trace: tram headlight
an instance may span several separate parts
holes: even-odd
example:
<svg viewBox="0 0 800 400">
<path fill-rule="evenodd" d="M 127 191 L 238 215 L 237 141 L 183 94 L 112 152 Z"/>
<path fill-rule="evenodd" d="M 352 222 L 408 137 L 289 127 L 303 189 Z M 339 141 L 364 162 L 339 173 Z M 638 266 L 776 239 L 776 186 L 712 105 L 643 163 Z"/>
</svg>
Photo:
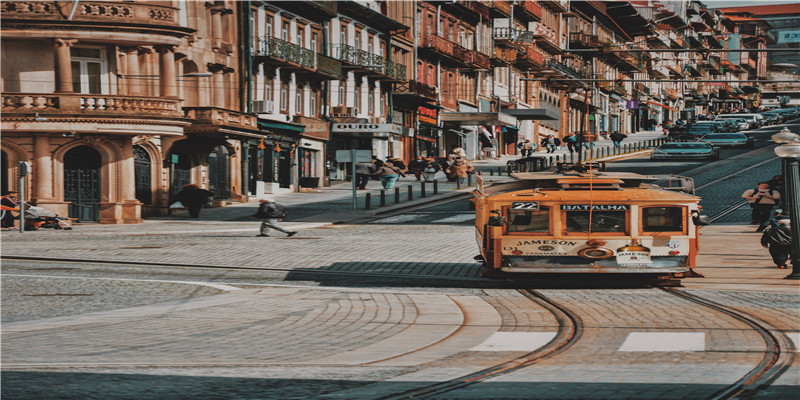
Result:
<svg viewBox="0 0 800 400">
<path fill-rule="evenodd" d="M 611 249 L 606 248 L 602 247 L 590 247 L 578 251 L 578 256 L 585 259 L 595 260 L 598 259 L 604 259 L 612 257 L 614 253 Z"/>
<path fill-rule="evenodd" d="M 607 243 L 605 241 L 597 239 L 591 239 L 586 242 L 587 245 L 597 247 L 603 246 Z"/>
</svg>

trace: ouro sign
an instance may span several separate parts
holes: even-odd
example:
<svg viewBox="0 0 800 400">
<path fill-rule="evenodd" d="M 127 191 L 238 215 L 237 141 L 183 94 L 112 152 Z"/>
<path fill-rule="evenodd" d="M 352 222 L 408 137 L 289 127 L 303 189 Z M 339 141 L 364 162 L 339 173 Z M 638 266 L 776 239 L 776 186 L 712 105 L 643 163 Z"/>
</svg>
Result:
<svg viewBox="0 0 800 400">
<path fill-rule="evenodd" d="M 354 133 L 387 133 L 402 134 L 402 126 L 395 124 L 386 124 L 364 123 L 338 123 L 333 125 L 332 132 L 336 133 L 338 132 L 345 133 L 343 132 Z"/>
</svg>

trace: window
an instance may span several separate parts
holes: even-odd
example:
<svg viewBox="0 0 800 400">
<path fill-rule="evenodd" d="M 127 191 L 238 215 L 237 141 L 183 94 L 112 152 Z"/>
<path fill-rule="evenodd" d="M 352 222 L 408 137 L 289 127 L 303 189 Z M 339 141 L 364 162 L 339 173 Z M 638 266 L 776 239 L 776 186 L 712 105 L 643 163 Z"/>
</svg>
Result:
<svg viewBox="0 0 800 400">
<path fill-rule="evenodd" d="M 355 88 L 355 105 L 354 103 L 355 110 L 358 114 L 360 112 L 361 106 L 362 85 L 361 84 L 357 84 Z"/>
<path fill-rule="evenodd" d="M 73 90 L 75 93 L 90 94 L 100 94 L 106 91 L 107 83 L 107 62 L 105 58 L 105 49 L 101 48 L 77 47 L 71 47 L 71 64 L 73 83 Z"/>
<path fill-rule="evenodd" d="M 274 96 L 273 91 L 273 81 L 271 77 L 267 76 L 265 80 L 264 88 L 265 92 L 264 100 L 273 100 Z"/>
<path fill-rule="evenodd" d="M 267 15 L 266 18 L 266 36 L 269 37 L 274 37 L 274 17 L 271 15 Z"/>
<path fill-rule="evenodd" d="M 684 230 L 683 221 L 683 207 L 648 207 L 642 209 L 642 232 L 681 232 Z"/>
<path fill-rule="evenodd" d="M 343 24 L 342 26 L 341 24 L 340 35 L 340 44 L 347 44 L 347 25 Z"/>
<path fill-rule="evenodd" d="M 368 114 L 370 115 L 374 115 L 374 91 L 372 90 L 368 90 Z"/>
<path fill-rule="evenodd" d="M 507 232 L 528 232 L 549 233 L 550 225 L 549 207 L 540 207 L 540 210 L 522 210 L 508 209 L 507 225 Z"/>
<path fill-rule="evenodd" d="M 289 98 L 288 100 L 289 92 L 289 83 L 284 81 L 281 82 L 280 97 L 280 109 L 282 113 L 288 113 L 289 105 Z"/>
<path fill-rule="evenodd" d="M 574 233 L 578 232 L 583 233 L 588 232 L 591 228 L 591 232 L 625 232 L 627 211 L 602 211 L 598 210 L 591 212 L 591 226 L 589 225 L 590 211 L 566 211 L 566 231 L 570 233 Z"/>
<path fill-rule="evenodd" d="M 354 42 L 354 47 L 359 50 L 363 50 L 361 48 L 361 31 L 357 29 L 355 33 Z"/>
<path fill-rule="evenodd" d="M 290 25 L 289 21 L 284 20 L 282 23 L 281 32 L 281 39 L 284 41 L 288 42 L 289 40 L 289 31 Z"/>
<path fill-rule="evenodd" d="M 297 27 L 297 31 L 295 36 L 295 40 L 297 45 L 303 47 L 305 47 L 305 26 L 299 25 L 298 23 Z"/>
<path fill-rule="evenodd" d="M 346 83 L 345 81 L 341 81 L 339 82 L 338 93 L 338 105 L 340 106 L 344 106 L 345 104 L 345 87 Z"/>
<path fill-rule="evenodd" d="M 319 49 L 319 33 L 317 32 L 312 32 L 311 39 L 311 48 L 314 52 L 319 53 L 321 53 L 321 49 Z"/>
<path fill-rule="evenodd" d="M 312 89 L 311 95 L 309 99 L 309 116 L 314 117 L 318 116 L 318 112 L 317 108 L 319 103 L 318 99 L 319 97 L 319 92 L 316 90 Z"/>
<path fill-rule="evenodd" d="M 302 87 L 298 86 L 296 87 L 295 104 L 295 113 L 298 115 L 304 115 L 303 112 L 303 94 L 304 90 Z"/>
</svg>

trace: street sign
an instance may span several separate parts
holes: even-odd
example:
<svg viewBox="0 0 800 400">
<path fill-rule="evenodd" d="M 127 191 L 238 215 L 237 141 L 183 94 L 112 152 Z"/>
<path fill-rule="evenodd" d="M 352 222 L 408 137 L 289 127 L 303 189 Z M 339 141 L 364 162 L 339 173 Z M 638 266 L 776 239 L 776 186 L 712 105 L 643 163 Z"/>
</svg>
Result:
<svg viewBox="0 0 800 400">
<path fill-rule="evenodd" d="M 349 162 L 353 162 L 352 152 L 356 153 L 355 154 L 355 162 L 370 162 L 372 159 L 372 150 L 336 150 L 336 161 L 342 163 Z"/>
</svg>

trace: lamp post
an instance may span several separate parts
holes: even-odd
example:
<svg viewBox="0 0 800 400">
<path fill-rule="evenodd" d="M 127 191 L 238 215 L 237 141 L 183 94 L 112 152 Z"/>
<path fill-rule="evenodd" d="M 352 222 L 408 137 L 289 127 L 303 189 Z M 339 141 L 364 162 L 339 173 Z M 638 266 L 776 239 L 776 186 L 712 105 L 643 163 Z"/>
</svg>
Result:
<svg viewBox="0 0 800 400">
<path fill-rule="evenodd" d="M 800 136 L 789 131 L 785 126 L 780 132 L 772 136 L 772 140 L 780 145 L 773 150 L 783 160 L 783 176 L 785 188 L 784 192 L 786 196 L 785 205 L 790 214 L 790 226 L 792 238 L 791 251 L 792 271 L 785 279 L 800 279 Z"/>
</svg>

